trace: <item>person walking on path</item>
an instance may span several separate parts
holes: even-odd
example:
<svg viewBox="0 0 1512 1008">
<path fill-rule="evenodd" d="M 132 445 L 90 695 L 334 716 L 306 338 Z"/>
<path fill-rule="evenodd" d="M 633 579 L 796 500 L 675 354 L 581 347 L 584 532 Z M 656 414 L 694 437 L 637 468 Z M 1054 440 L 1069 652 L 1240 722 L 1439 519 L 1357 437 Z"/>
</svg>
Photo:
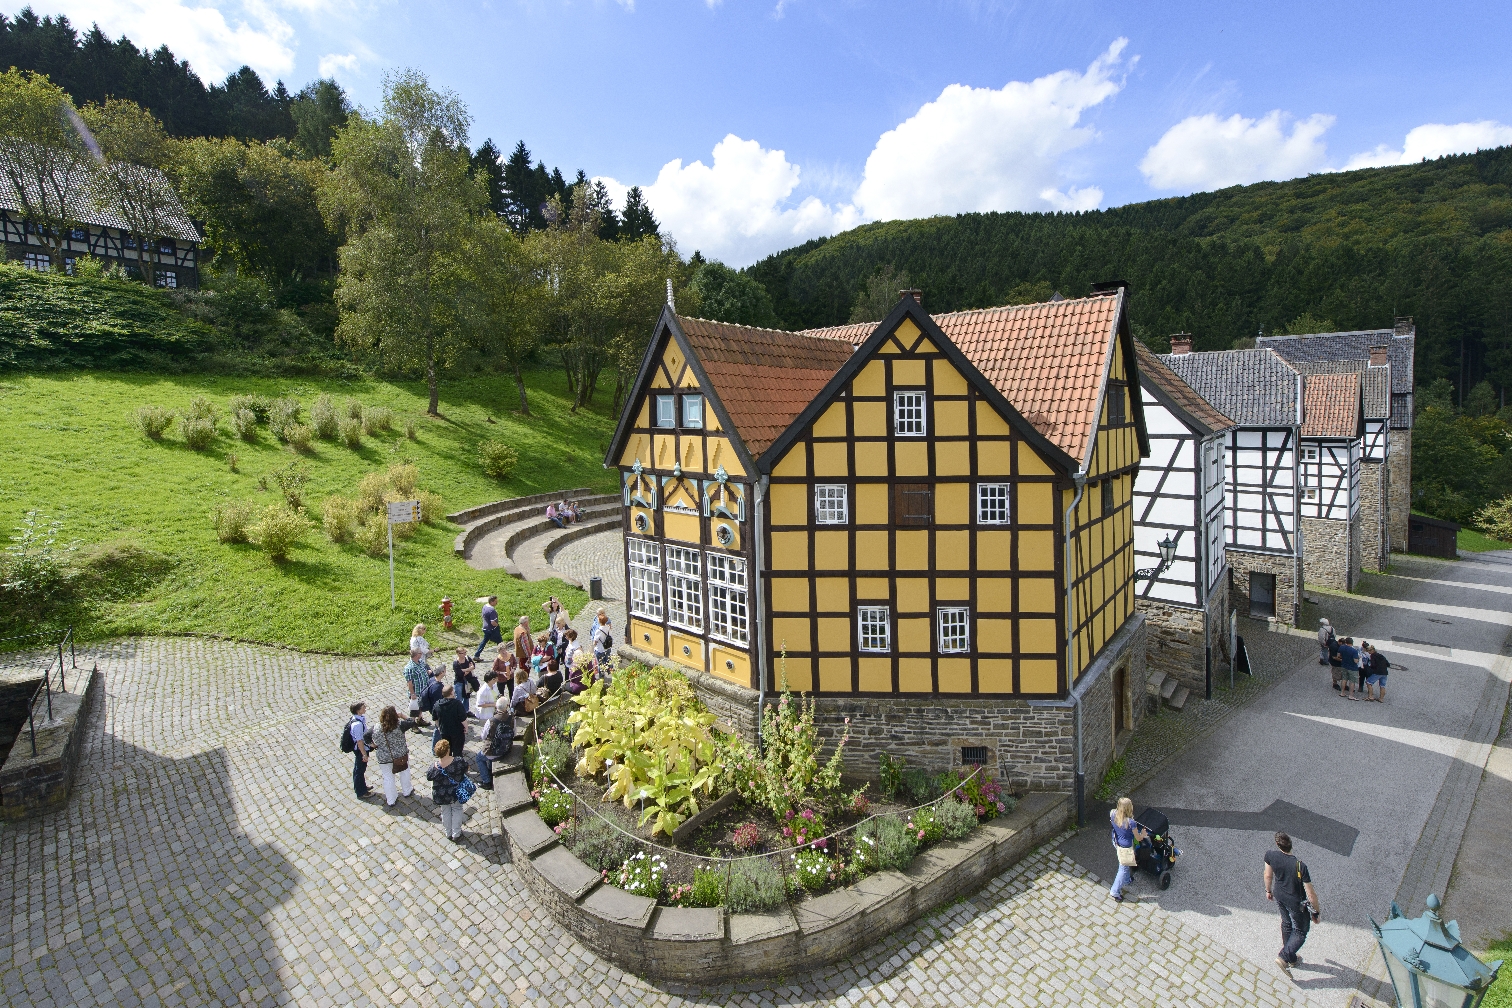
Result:
<svg viewBox="0 0 1512 1008">
<path fill-rule="evenodd" d="M 424 718 L 421 703 L 422 695 L 432 680 L 429 669 L 423 661 L 417 660 L 412 652 L 410 661 L 406 665 L 404 672 L 409 695 L 409 713 L 415 727 L 421 729 L 431 726 Z"/>
<path fill-rule="evenodd" d="M 497 601 L 497 595 L 489 595 L 483 605 L 481 612 L 482 631 L 483 635 L 473 655 L 475 661 L 480 660 L 484 649 L 489 643 L 500 644 L 503 640 L 496 607 Z"/>
<path fill-rule="evenodd" d="M 529 616 L 521 616 L 513 633 L 513 646 L 516 664 L 524 666 L 528 668 L 533 650 L 533 641 L 531 637 Z"/>
<path fill-rule="evenodd" d="M 1335 636 L 1334 630 L 1328 619 L 1320 617 L 1317 635 L 1320 651 L 1320 657 L 1319 664 L 1325 666 L 1329 665 L 1330 653 L 1329 645 Z"/>
<path fill-rule="evenodd" d="M 1341 697 L 1346 696 L 1358 702 L 1359 698 L 1355 691 L 1356 681 L 1359 671 L 1359 651 L 1353 645 L 1353 638 L 1345 637 L 1339 642 L 1338 651 L 1341 663 Z"/>
<path fill-rule="evenodd" d="M 465 762 L 454 757 L 449 741 L 443 739 L 435 744 L 436 761 L 427 771 L 427 778 L 432 784 L 433 791 L 432 795 L 433 803 L 439 807 L 444 830 L 449 840 L 459 843 L 465 816 L 465 806 L 457 801 L 457 788 L 466 775 Z"/>
<path fill-rule="evenodd" d="M 1379 653 L 1372 645 L 1367 642 L 1364 647 L 1370 658 L 1369 673 L 1365 681 L 1366 699 L 1384 703 L 1386 681 L 1390 666 L 1390 662 L 1385 655 Z M 1373 690 L 1378 691 L 1377 695 L 1372 695 Z"/>
<path fill-rule="evenodd" d="M 1267 851 L 1264 857 L 1264 884 L 1266 898 L 1277 904 L 1281 917 L 1282 946 L 1275 961 L 1278 967 L 1290 978 L 1290 968 L 1300 964 L 1299 951 L 1307 937 L 1310 925 L 1321 920 L 1320 904 L 1306 865 L 1291 853 L 1293 841 L 1286 832 L 1277 832 L 1274 836 L 1276 849 Z"/>
<path fill-rule="evenodd" d="M 452 665 L 454 693 L 470 710 L 471 704 L 470 698 L 477 694 L 480 684 L 475 673 L 476 663 L 463 647 L 459 647 Z"/>
<path fill-rule="evenodd" d="M 408 760 L 409 754 L 404 732 L 414 725 L 412 721 L 399 719 L 395 706 L 387 706 L 380 712 L 379 730 L 374 733 L 374 750 L 382 775 L 382 784 L 386 805 L 392 807 L 401 793 L 406 798 L 413 793 Z"/>
<path fill-rule="evenodd" d="M 359 799 L 367 797 L 371 790 L 366 781 L 366 772 L 368 761 L 368 753 L 366 741 L 367 730 L 364 703 L 355 703 L 350 706 L 351 718 L 346 728 L 352 740 L 354 757 L 353 778 L 354 793 Z"/>
<path fill-rule="evenodd" d="M 464 751 L 466 734 L 465 721 L 469 719 L 478 720 L 455 695 L 453 686 L 447 685 L 443 687 L 442 700 L 435 706 L 434 714 L 441 739 L 451 742 L 451 751 L 460 758 L 466 755 Z"/>
<path fill-rule="evenodd" d="M 1119 867 L 1110 891 L 1112 898 L 1117 902 L 1123 902 L 1123 890 L 1132 877 L 1135 864 L 1135 848 L 1139 842 L 1148 838 L 1148 833 L 1134 821 L 1132 800 L 1127 797 L 1121 797 L 1114 808 L 1109 811 L 1112 841 L 1118 858 Z"/>
</svg>

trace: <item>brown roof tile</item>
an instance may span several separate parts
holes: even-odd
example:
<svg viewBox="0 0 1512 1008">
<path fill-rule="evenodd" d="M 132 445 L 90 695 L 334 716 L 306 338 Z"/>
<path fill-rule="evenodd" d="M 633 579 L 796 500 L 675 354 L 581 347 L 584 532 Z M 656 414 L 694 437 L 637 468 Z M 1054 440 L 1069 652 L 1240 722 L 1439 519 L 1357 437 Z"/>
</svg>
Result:
<svg viewBox="0 0 1512 1008">
<path fill-rule="evenodd" d="M 1371 366 L 1367 360 L 1341 360 L 1337 361 L 1291 361 L 1293 367 L 1305 374 L 1317 374 L 1354 372 L 1362 375 L 1365 418 L 1370 419 L 1389 419 L 1391 414 L 1390 389 L 1390 368 L 1385 366 Z"/>
<path fill-rule="evenodd" d="M 1329 374 L 1310 374 L 1305 377 L 1304 400 L 1304 420 L 1300 433 L 1302 437 L 1323 438 L 1351 438 L 1357 436 L 1359 431 L 1361 377 L 1356 372 Z"/>
<path fill-rule="evenodd" d="M 1152 351 L 1136 338 L 1134 342 L 1135 353 L 1141 378 L 1149 380 L 1190 417 L 1215 432 L 1235 426 L 1234 422 L 1210 403 L 1173 371 Z"/>
<path fill-rule="evenodd" d="M 742 441 L 753 457 L 764 451 L 822 391 L 826 384 L 854 352 L 849 341 L 679 316 L 677 321 Z"/>
</svg>

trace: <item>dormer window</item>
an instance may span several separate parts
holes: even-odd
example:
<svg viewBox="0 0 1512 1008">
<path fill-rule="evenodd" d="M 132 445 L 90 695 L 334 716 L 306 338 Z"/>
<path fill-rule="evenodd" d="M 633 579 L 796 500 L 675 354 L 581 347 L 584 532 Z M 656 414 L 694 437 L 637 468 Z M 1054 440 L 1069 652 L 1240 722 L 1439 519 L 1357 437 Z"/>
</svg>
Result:
<svg viewBox="0 0 1512 1008">
<path fill-rule="evenodd" d="M 659 428 L 672 428 L 676 427 L 675 400 L 674 395 L 655 395 L 654 400 L 654 425 Z"/>
<path fill-rule="evenodd" d="M 682 395 L 682 420 L 681 427 L 689 429 L 702 429 L 704 425 L 704 398 L 700 395 Z"/>
</svg>

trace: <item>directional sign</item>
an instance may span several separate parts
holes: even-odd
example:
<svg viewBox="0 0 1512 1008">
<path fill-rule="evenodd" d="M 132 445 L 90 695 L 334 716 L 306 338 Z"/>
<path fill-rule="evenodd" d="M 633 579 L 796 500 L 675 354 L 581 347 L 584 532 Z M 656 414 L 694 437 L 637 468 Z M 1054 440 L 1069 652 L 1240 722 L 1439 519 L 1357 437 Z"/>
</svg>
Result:
<svg viewBox="0 0 1512 1008">
<path fill-rule="evenodd" d="M 421 503 L 418 499 L 409 501 L 391 502 L 387 504 L 387 515 L 389 523 L 409 523 L 421 521 Z"/>
</svg>

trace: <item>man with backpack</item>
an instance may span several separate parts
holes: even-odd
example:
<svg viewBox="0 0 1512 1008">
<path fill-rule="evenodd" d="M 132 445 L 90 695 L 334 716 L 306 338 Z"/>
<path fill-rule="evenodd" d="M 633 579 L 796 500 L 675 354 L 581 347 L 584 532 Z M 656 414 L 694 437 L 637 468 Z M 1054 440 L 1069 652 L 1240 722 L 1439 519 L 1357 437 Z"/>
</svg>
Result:
<svg viewBox="0 0 1512 1008">
<path fill-rule="evenodd" d="M 1273 836 L 1277 850 L 1267 851 L 1264 857 L 1264 882 L 1267 899 L 1277 904 L 1281 917 L 1282 947 L 1275 961 L 1280 970 L 1291 978 L 1290 968 L 1300 964 L 1299 950 L 1305 941 L 1311 924 L 1320 922 L 1321 917 L 1319 900 L 1306 865 L 1291 853 L 1293 842 L 1286 832 L 1278 832 Z"/>
<path fill-rule="evenodd" d="M 430 680 L 420 694 L 418 708 L 420 714 L 430 713 L 434 716 L 434 709 L 437 703 L 442 699 L 445 683 L 442 677 L 444 670 L 444 665 L 430 671 Z M 441 736 L 441 731 L 439 723 L 434 726 L 432 742 L 432 749 Z"/>
<path fill-rule="evenodd" d="M 353 783 L 355 795 L 360 799 L 367 797 L 371 790 L 366 782 L 366 772 L 368 760 L 367 747 L 367 732 L 364 703 L 355 703 L 350 706 L 351 717 L 343 729 L 340 741 L 341 752 L 354 754 Z"/>
</svg>

